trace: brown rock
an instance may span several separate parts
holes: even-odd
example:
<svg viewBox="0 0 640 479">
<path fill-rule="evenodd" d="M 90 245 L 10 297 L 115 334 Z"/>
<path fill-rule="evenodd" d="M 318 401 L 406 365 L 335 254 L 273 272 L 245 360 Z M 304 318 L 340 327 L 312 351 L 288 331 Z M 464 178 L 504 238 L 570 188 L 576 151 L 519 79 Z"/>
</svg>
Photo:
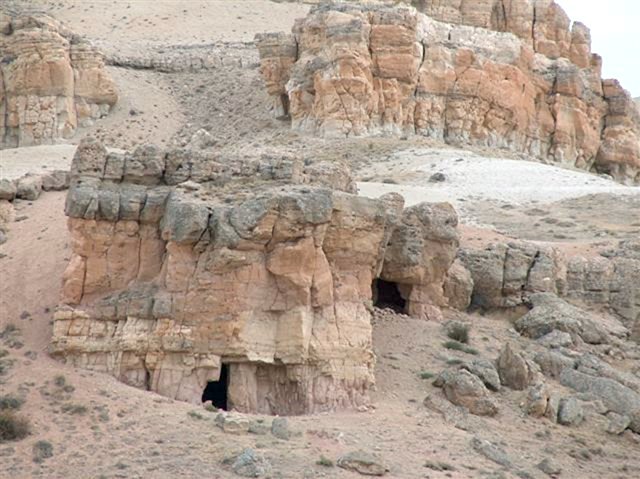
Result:
<svg viewBox="0 0 640 479">
<path fill-rule="evenodd" d="M 595 168 L 610 173 L 616 180 L 632 183 L 640 181 L 640 120 L 629 96 L 613 81 L 602 82 L 600 58 L 591 54 L 589 29 L 580 23 L 572 24 L 564 11 L 552 0 L 526 0 L 461 2 L 457 0 L 434 1 L 424 0 L 417 4 L 429 17 L 410 8 L 375 5 L 332 4 L 313 7 L 307 18 L 296 21 L 292 35 L 272 34 L 257 37 L 262 73 L 279 115 L 289 112 L 294 129 L 324 136 L 396 135 L 419 134 L 455 144 L 466 143 L 511 149 L 534 157 L 589 170 Z"/>
<path fill-rule="evenodd" d="M 507 342 L 497 360 L 497 368 L 500 378 L 501 384 L 510 388 L 518 390 L 525 390 L 534 378 L 534 372 L 529 362 L 520 354 L 513 351 Z"/>
<path fill-rule="evenodd" d="M 0 104 L 4 113 L 0 122 L 0 135 L 4 146 L 13 147 L 52 143 L 57 139 L 70 137 L 79 125 L 87 124 L 92 120 L 106 115 L 117 100 L 115 85 L 106 72 L 102 55 L 93 47 L 69 31 L 60 23 L 48 16 L 38 15 L 13 17 L 0 35 L 0 50 L 5 54 L 0 74 Z"/>
<path fill-rule="evenodd" d="M 411 231 L 423 249 L 415 257 L 397 250 L 392 256 L 397 264 L 413 264 L 412 277 L 425 291 L 439 291 L 457 246 L 455 214 L 449 205 L 421 205 L 401 214 L 403 199 L 393 194 L 377 201 L 352 195 L 352 179 L 347 169 L 313 162 L 305 166 L 299 159 L 230 157 L 221 162 L 201 150 L 164 151 L 148 146 L 137 148 L 132 154 L 112 155 L 95 139 L 87 138 L 79 145 L 71 167 L 71 182 L 66 204 L 73 253 L 63 279 L 63 304 L 55 316 L 51 353 L 75 365 L 111 374 L 128 384 L 180 400 L 200 403 L 205 386 L 226 397 L 226 408 L 270 414 L 299 414 L 365 405 L 374 379 L 370 313 L 366 306 L 371 301 L 373 280 L 379 276 L 393 232 L 404 218 L 405 231 Z M 250 177 L 251 190 L 243 187 Z"/>
</svg>

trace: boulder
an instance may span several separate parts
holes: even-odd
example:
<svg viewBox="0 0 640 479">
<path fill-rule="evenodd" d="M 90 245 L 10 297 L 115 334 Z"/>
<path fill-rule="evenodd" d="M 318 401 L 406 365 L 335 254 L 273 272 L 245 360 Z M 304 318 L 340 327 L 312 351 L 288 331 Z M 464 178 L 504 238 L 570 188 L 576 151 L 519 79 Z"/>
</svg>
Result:
<svg viewBox="0 0 640 479">
<path fill-rule="evenodd" d="M 453 404 L 467 408 L 471 414 L 482 416 L 495 416 L 498 412 L 497 402 L 491 398 L 489 391 L 478 377 L 466 370 L 462 369 L 456 371 L 446 370 L 440 374 L 434 383 L 437 387 L 442 387 L 445 397 Z"/>
<path fill-rule="evenodd" d="M 374 455 L 361 450 L 346 453 L 337 459 L 337 466 L 343 469 L 357 472 L 364 475 L 375 476 L 384 476 L 389 469 Z"/>
<path fill-rule="evenodd" d="M 497 360 L 497 368 L 501 384 L 515 390 L 525 390 L 534 378 L 535 371 L 533 369 L 531 364 L 519 353 L 513 351 L 508 343 L 506 343 Z"/>
<path fill-rule="evenodd" d="M 636 432 L 640 433 L 640 394 L 612 379 L 593 376 L 573 369 L 565 369 L 560 376 L 560 381 L 562 385 L 569 387 L 592 398 L 601 400 L 608 409 L 621 415 L 627 415 L 631 418 L 630 429 Z"/>
<path fill-rule="evenodd" d="M 2 178 L 0 181 L 0 200 L 4 200 L 11 201 L 16 197 L 17 190 L 16 186 L 14 182 L 10 180 Z"/>
<path fill-rule="evenodd" d="M 529 299 L 533 307 L 528 313 L 516 321 L 514 326 L 519 333 L 533 339 L 538 339 L 555 331 L 562 331 L 591 344 L 600 344 L 609 342 L 609 336 L 596 318 L 589 313 L 572 305 L 550 293 L 539 293 L 530 295 Z"/>
<path fill-rule="evenodd" d="M 539 383 L 532 386 L 528 389 L 524 409 L 526 414 L 536 417 L 543 417 L 547 412 L 549 401 L 549 393 L 545 383 Z"/>
<path fill-rule="evenodd" d="M 45 191 L 59 191 L 63 190 L 68 189 L 70 181 L 70 176 L 68 171 L 60 170 L 56 170 L 49 172 L 42 175 L 42 189 Z"/>
<path fill-rule="evenodd" d="M 20 178 L 17 182 L 16 197 L 20 199 L 32 201 L 36 200 L 40 195 L 42 191 L 42 177 L 38 175 L 27 175 Z"/>
<path fill-rule="evenodd" d="M 584 418 L 584 412 L 582 407 L 578 400 L 574 397 L 560 399 L 558 410 L 558 423 L 567 426 L 574 426 L 580 424 Z"/>
<path fill-rule="evenodd" d="M 254 478 L 266 477 L 270 477 L 272 470 L 271 463 L 261 454 L 250 448 L 246 448 L 239 454 L 226 459 L 223 462 L 230 465 L 232 471 L 238 476 Z"/>
</svg>

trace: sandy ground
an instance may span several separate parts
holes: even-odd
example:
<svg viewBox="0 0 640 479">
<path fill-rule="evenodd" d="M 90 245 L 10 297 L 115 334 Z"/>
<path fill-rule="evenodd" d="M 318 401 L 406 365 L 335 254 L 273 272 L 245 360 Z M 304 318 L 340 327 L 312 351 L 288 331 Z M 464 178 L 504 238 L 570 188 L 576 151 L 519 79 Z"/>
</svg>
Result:
<svg viewBox="0 0 640 479">
<path fill-rule="evenodd" d="M 122 54 L 137 54 L 141 49 L 159 45 L 175 44 L 189 45 L 216 42 L 250 42 L 257 33 L 282 30 L 289 31 L 295 19 L 305 15 L 310 6 L 300 3 L 278 3 L 265 0 L 64 0 L 7 0 L 7 6 L 15 10 L 28 11 L 43 11 L 72 26 L 75 32 L 91 39 L 108 51 L 116 47 Z"/>
<path fill-rule="evenodd" d="M 359 171 L 360 175 L 368 177 L 367 182 L 358 185 L 362 195 L 374 197 L 393 191 L 403 194 L 408 205 L 412 205 L 422 201 L 426 198 L 430 201 L 449 201 L 457 205 L 461 202 L 472 200 L 495 200 L 516 204 L 551 202 L 593 194 L 606 193 L 618 195 L 640 195 L 640 188 L 623 186 L 609 179 L 578 170 L 571 170 L 529 161 L 486 157 L 467 150 L 430 148 L 426 149 L 408 149 L 400 151 L 387 158 L 373 162 L 369 167 Z M 433 174 L 441 174 L 445 177 L 443 182 L 429 181 Z"/>
<path fill-rule="evenodd" d="M 68 170 L 70 166 L 76 147 L 75 145 L 62 144 L 63 145 L 45 145 L 30 147 L 0 150 L 0 179 L 7 179 L 12 180 L 17 179 L 28 173 L 36 173 L 57 170 Z"/>
</svg>

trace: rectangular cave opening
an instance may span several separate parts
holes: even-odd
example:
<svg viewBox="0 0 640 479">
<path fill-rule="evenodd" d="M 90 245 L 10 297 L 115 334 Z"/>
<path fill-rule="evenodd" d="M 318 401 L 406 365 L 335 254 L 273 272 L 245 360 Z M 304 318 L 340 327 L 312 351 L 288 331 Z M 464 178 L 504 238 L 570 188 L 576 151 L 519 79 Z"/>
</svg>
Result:
<svg viewBox="0 0 640 479">
<path fill-rule="evenodd" d="M 372 295 L 374 307 L 382 308 L 387 308 L 399 313 L 405 313 L 406 309 L 406 301 L 402 296 L 398 284 L 394 282 L 390 282 L 379 278 L 376 278 L 372 284 Z"/>
<path fill-rule="evenodd" d="M 224 410 L 228 410 L 228 397 L 229 375 L 229 365 L 223 363 L 221 366 L 219 379 L 216 381 L 208 381 L 203 391 L 202 398 L 203 403 L 210 401 L 214 407 Z"/>
</svg>

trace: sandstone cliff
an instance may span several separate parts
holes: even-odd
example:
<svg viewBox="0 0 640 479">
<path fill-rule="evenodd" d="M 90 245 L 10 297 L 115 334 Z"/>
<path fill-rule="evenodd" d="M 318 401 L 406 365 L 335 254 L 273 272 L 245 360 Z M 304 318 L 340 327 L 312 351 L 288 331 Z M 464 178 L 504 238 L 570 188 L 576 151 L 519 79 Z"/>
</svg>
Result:
<svg viewBox="0 0 640 479">
<path fill-rule="evenodd" d="M 107 114 L 117 100 L 115 85 L 105 70 L 103 57 L 95 48 L 50 17 L 43 15 L 17 17 L 13 18 L 0 14 L 0 116 L 0 146 L 13 147 L 52 143 L 57 139 L 71 137 L 77 128 Z"/>
<path fill-rule="evenodd" d="M 257 37 L 262 72 L 277 115 L 290 114 L 293 129 L 326 136 L 377 135 L 424 135 L 455 144 L 466 143 L 514 150 L 536 158 L 578 168 L 609 173 L 621 182 L 640 183 L 640 117 L 629 94 L 615 80 L 601 80 L 601 57 L 591 53 L 589 29 L 579 23 L 572 24 L 560 7 L 551 0 L 469 1 L 418 2 L 429 17 L 409 7 L 395 7 L 366 4 L 331 4 L 314 7 L 307 17 L 296 22 L 292 34 L 266 34 Z"/>
<path fill-rule="evenodd" d="M 163 150 L 143 145 L 131 153 L 108 153 L 102 144 L 88 138 L 80 144 L 72 165 L 72 179 L 66 205 L 73 253 L 64 276 L 63 306 L 56 312 L 51 352 L 78 366 L 111 373 L 126 383 L 181 400 L 199 402 L 206 383 L 219 380 L 225 364 L 229 371 L 228 400 L 237 410 L 281 414 L 293 414 L 362 405 L 374 380 L 370 314 L 373 281 L 378 278 L 393 282 L 403 296 L 408 311 L 426 318 L 438 316 L 438 307 L 448 304 L 442 287 L 458 247 L 457 216 L 449 204 L 421 204 L 403 211 L 403 199 L 394 193 L 375 200 L 355 196 L 349 171 L 338 162 L 304 162 L 298 158 L 222 158 L 205 150 Z"/>
</svg>

